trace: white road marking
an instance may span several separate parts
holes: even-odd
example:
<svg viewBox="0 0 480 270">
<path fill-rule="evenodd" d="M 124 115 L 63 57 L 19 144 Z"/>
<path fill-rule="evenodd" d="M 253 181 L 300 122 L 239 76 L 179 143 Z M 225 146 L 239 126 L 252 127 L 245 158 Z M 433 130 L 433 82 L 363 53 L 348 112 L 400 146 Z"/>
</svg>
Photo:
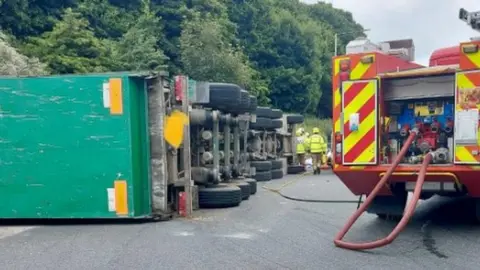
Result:
<svg viewBox="0 0 480 270">
<path fill-rule="evenodd" d="M 1 227 L 0 225 L 0 239 L 2 239 L 10 237 L 24 232 L 33 229 L 38 227 L 33 226 L 29 227 L 15 226 L 11 226 Z"/>
</svg>

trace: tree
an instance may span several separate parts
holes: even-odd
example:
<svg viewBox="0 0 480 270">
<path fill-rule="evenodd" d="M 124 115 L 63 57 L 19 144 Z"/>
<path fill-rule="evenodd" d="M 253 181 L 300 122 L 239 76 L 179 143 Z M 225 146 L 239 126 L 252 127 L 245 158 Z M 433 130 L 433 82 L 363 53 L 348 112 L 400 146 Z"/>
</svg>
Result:
<svg viewBox="0 0 480 270">
<path fill-rule="evenodd" d="M 223 35 L 224 31 L 223 26 L 213 18 L 207 16 L 204 19 L 199 16 L 195 16 L 192 20 L 184 24 L 182 34 L 180 39 L 181 49 L 181 57 L 184 67 L 184 72 L 196 80 L 236 83 L 244 87 L 248 86 L 251 82 L 253 71 L 249 65 L 245 55 L 239 50 L 235 48 L 227 41 Z"/>
<path fill-rule="evenodd" d="M 118 63 L 117 69 L 130 70 L 155 70 L 161 68 L 167 59 L 163 51 L 157 45 L 158 40 L 161 39 L 163 30 L 159 18 L 152 12 L 150 10 L 148 3 L 145 3 L 143 11 L 135 24 L 125 33 L 120 41 L 116 45 L 116 49 L 114 54 L 114 58 Z"/>
<path fill-rule="evenodd" d="M 54 73 L 66 74 L 67 73 L 81 73 L 110 71 L 112 64 L 111 56 L 111 51 L 102 40 L 96 38 L 93 32 L 89 27 L 88 21 L 82 17 L 80 13 L 72 11 L 69 7 L 62 16 L 62 20 L 56 23 L 52 31 L 44 33 L 41 37 L 36 38 L 31 38 L 31 42 L 27 45 L 26 50 L 31 53 L 37 56 L 48 65 L 49 69 Z"/>
</svg>

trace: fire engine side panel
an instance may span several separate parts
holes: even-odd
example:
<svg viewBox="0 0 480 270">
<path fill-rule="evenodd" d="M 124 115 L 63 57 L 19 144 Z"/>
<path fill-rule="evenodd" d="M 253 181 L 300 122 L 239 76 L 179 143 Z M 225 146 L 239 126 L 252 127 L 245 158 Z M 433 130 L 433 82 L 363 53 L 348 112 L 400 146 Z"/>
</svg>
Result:
<svg viewBox="0 0 480 270">
<path fill-rule="evenodd" d="M 370 165 L 377 164 L 378 130 L 377 131 L 378 115 L 378 87 L 376 78 L 371 80 L 345 81 L 342 84 L 342 107 L 343 115 L 342 119 L 343 131 L 343 147 L 342 152 L 344 165 Z"/>
<path fill-rule="evenodd" d="M 476 49 L 478 51 L 467 53 L 463 50 L 468 48 L 465 48 L 472 45 L 480 47 L 480 41 L 475 41 L 477 42 L 469 42 L 461 43 L 460 48 L 460 55 L 459 59 L 460 61 L 459 65 L 461 70 L 465 71 L 470 70 L 476 70 L 480 68 L 480 50 Z"/>
<path fill-rule="evenodd" d="M 457 121 L 455 121 L 455 137 L 457 137 L 455 140 L 455 164 L 480 164 L 480 156 L 479 152 L 480 144 L 480 130 L 477 129 L 476 142 L 458 142 L 457 138 L 460 136 L 460 132 L 465 128 L 460 126 L 460 113 L 471 110 L 476 110 L 480 110 L 480 70 L 472 70 L 470 71 L 461 71 L 456 74 L 455 107 L 455 112 L 457 116 Z M 478 111 L 477 111 L 476 115 L 478 119 Z M 478 120 L 474 122 L 478 124 Z"/>
<path fill-rule="evenodd" d="M 340 77 L 341 70 L 340 69 L 340 63 L 344 60 L 350 61 L 350 67 L 348 72 L 350 80 L 355 80 L 370 79 L 375 78 L 376 74 L 377 74 L 375 62 L 375 53 L 370 53 L 368 54 L 356 54 L 334 57 L 333 60 L 333 75 L 332 79 L 333 93 L 333 107 L 332 120 L 334 124 L 333 129 L 334 134 L 338 132 L 341 133 L 343 132 L 343 127 L 341 123 L 342 109 L 342 83 Z M 363 63 L 360 61 L 363 56 L 373 56 L 373 63 Z M 334 141 L 332 141 L 332 145 L 336 145 Z M 334 167 L 335 166 L 341 165 L 334 163 Z"/>
</svg>

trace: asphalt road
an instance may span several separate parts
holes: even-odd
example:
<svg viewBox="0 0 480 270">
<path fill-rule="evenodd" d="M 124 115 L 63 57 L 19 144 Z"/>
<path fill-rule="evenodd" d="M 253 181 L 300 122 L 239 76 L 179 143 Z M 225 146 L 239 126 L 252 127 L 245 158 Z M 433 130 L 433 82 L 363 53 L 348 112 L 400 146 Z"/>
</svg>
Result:
<svg viewBox="0 0 480 270">
<path fill-rule="evenodd" d="M 469 200 L 434 198 L 419 205 L 414 219 L 405 231 L 390 246 L 366 252 L 347 251 L 335 247 L 332 241 L 333 237 L 355 209 L 356 204 L 323 204 L 298 202 L 287 200 L 272 192 L 262 189 L 259 184 L 259 192 L 236 208 L 204 211 L 197 211 L 191 220 L 179 219 L 166 222 L 122 225 L 68 225 L 29 227 L 0 227 L 0 269 L 72 270 L 81 269 L 288 269 L 477 269 L 480 262 L 480 227 L 470 223 L 472 205 Z M 317 199 L 356 199 L 332 174 L 319 176 L 288 176 L 283 179 L 264 183 L 270 187 L 276 187 L 291 180 L 297 181 L 283 188 L 283 192 L 290 196 Z M 396 223 L 378 220 L 375 216 L 366 214 L 358 222 L 347 236 L 348 241 L 374 240 L 387 235 Z"/>
</svg>

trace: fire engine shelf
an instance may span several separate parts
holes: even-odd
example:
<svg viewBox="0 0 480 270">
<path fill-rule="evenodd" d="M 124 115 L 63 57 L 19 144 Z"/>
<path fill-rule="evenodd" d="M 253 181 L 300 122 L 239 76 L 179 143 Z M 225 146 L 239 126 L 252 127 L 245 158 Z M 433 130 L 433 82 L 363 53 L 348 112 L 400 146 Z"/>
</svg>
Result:
<svg viewBox="0 0 480 270">
<path fill-rule="evenodd" d="M 0 218 L 137 218 L 151 215 L 150 199 L 149 166 L 148 106 L 145 76 L 124 73 L 72 75 L 28 78 L 0 78 L 0 196 L 2 200 L 0 210 Z"/>
</svg>

